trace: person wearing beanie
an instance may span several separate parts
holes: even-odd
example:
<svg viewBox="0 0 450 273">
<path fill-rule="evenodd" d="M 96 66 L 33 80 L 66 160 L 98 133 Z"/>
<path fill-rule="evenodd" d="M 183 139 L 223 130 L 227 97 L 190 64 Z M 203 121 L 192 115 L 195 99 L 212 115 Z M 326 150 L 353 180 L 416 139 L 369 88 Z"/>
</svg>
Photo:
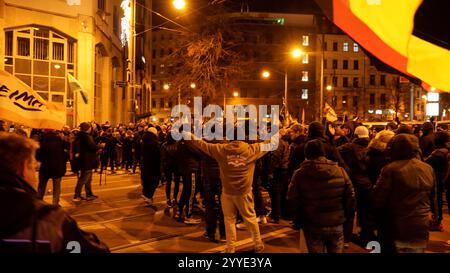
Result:
<svg viewBox="0 0 450 273">
<path fill-rule="evenodd" d="M 355 201 L 354 190 L 346 171 L 335 162 L 326 159 L 326 152 L 324 148 L 324 143 L 318 139 L 308 141 L 305 147 L 305 155 L 306 159 L 295 172 L 292 178 L 289 186 L 288 197 L 289 206 L 292 210 L 295 228 L 303 228 L 306 242 L 309 253 L 339 253 L 343 252 L 344 244 L 344 229 L 343 225 L 346 221 L 347 216 L 354 210 Z"/>
<path fill-rule="evenodd" d="M 399 134 L 393 138 L 389 144 L 388 149 L 392 162 L 387 165 L 383 168 L 379 178 L 372 191 L 372 205 L 370 214 L 372 226 L 377 229 L 378 238 L 378 242 L 380 242 L 383 253 L 423 253 L 427 245 L 429 237 L 429 222 L 430 200 L 431 192 L 435 184 L 435 176 L 432 167 L 418 159 L 420 150 L 417 137 L 409 134 Z"/>
<path fill-rule="evenodd" d="M 368 172 L 368 164 L 366 154 L 367 156 L 369 141 L 370 141 L 368 128 L 364 126 L 358 126 L 354 132 L 355 139 L 350 143 L 344 145 L 338 148 L 339 152 L 349 169 L 349 175 L 356 194 L 357 203 L 356 210 L 357 208 L 358 223 L 361 229 L 359 236 L 359 242 L 362 246 L 366 246 L 369 241 L 375 236 L 369 231 L 367 223 L 370 201 L 370 192 L 372 188 L 372 184 Z M 344 226 L 345 238 L 346 247 L 352 238 L 354 213 L 348 216 L 348 220 Z"/>
<path fill-rule="evenodd" d="M 446 186 L 445 183 L 448 178 L 447 176 L 448 172 L 448 166 L 449 146 L 450 138 L 449 134 L 445 131 L 440 131 L 435 134 L 435 142 L 436 148 L 429 157 L 425 159 L 425 162 L 430 165 L 433 169 L 435 173 L 436 177 L 436 186 L 437 187 L 433 188 L 431 199 L 431 211 L 435 216 L 431 223 L 430 230 L 437 231 L 442 231 L 444 228 L 442 224 L 443 216 L 443 196 L 444 190 Z M 447 184 L 447 192 L 446 197 L 450 209 L 450 188 Z M 435 206 L 433 201 L 436 197 L 437 201 L 437 209 Z"/>
<path fill-rule="evenodd" d="M 368 147 L 367 156 L 367 163 L 368 169 L 367 169 L 369 177 L 372 183 L 375 184 L 382 169 L 388 162 L 386 151 L 389 141 L 394 137 L 395 133 L 389 130 L 383 130 L 376 134 L 374 138 L 370 142 Z"/>
<path fill-rule="evenodd" d="M 93 136 L 91 135 L 92 131 L 92 128 L 90 124 L 86 122 L 80 123 L 80 131 L 75 142 L 78 144 L 74 145 L 75 151 L 74 150 L 75 155 L 78 155 L 78 168 L 80 171 L 80 175 L 75 188 L 75 192 L 73 200 L 75 202 L 79 202 L 83 200 L 81 193 L 83 186 L 85 187 L 86 197 L 87 200 L 94 200 L 99 197 L 93 194 L 91 185 L 92 179 L 93 169 L 97 168 L 99 164 L 99 160 L 97 155 L 97 151 L 101 148 L 95 143 Z"/>
<path fill-rule="evenodd" d="M 338 151 L 335 146 L 331 144 L 329 140 L 328 141 L 326 137 L 324 128 L 322 124 L 318 122 L 312 122 L 308 128 L 308 136 L 305 142 L 299 145 L 297 149 L 294 150 L 290 157 L 293 161 L 297 163 L 296 165 L 291 164 L 288 169 L 288 177 L 292 177 L 293 172 L 298 169 L 300 165 L 305 159 L 304 149 L 307 142 L 311 140 L 318 139 L 323 143 L 326 156 L 326 158 L 333 161 L 338 163 L 342 167 L 347 168 Z"/>
<path fill-rule="evenodd" d="M 420 147 L 422 154 L 422 158 L 427 158 L 433 151 L 435 147 L 434 146 L 434 132 L 433 134 L 434 127 L 432 123 L 430 122 L 425 122 L 422 126 L 422 134 L 419 140 Z"/>
</svg>

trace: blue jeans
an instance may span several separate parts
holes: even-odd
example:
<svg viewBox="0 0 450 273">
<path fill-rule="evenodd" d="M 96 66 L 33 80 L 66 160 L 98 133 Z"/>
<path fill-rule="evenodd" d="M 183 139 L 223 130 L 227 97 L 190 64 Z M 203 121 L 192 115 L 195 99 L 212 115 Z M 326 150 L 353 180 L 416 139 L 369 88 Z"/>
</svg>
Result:
<svg viewBox="0 0 450 273">
<path fill-rule="evenodd" d="M 80 176 L 77 182 L 75 190 L 75 194 L 74 198 L 81 197 L 81 192 L 84 185 L 85 187 L 86 197 L 89 197 L 93 195 L 91 186 L 92 180 L 93 171 L 91 170 L 81 170 L 80 172 Z"/>
<path fill-rule="evenodd" d="M 59 205 L 60 196 L 61 190 L 61 182 L 62 178 L 61 177 L 59 178 L 52 178 L 53 184 L 53 205 Z M 38 198 L 42 200 L 44 198 L 48 181 L 50 178 L 44 176 L 40 174 L 39 177 L 38 194 Z"/>
<path fill-rule="evenodd" d="M 305 227 L 304 234 L 307 246 L 309 253 L 343 253 L 344 239 L 343 225 L 332 227 Z"/>
</svg>

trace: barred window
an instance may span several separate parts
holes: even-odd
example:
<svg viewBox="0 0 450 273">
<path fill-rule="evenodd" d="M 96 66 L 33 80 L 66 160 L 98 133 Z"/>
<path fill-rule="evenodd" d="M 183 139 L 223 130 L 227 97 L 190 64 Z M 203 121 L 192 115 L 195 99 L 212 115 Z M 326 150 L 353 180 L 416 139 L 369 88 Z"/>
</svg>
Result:
<svg viewBox="0 0 450 273">
<path fill-rule="evenodd" d="M 13 32 L 11 31 L 9 31 L 5 33 L 5 55 L 8 56 L 12 56 L 13 54 Z"/>
<path fill-rule="evenodd" d="M 19 37 L 17 39 L 18 45 L 18 49 L 17 53 L 19 56 L 23 56 L 28 57 L 30 56 L 30 40 L 29 38 Z"/>
<path fill-rule="evenodd" d="M 34 41 L 34 59 L 43 60 L 48 60 L 49 58 L 48 54 L 49 50 L 49 40 L 45 39 L 35 38 Z"/>
<path fill-rule="evenodd" d="M 53 55 L 53 60 L 64 61 L 64 44 L 62 43 L 53 42 L 53 52 L 52 57 Z"/>
</svg>

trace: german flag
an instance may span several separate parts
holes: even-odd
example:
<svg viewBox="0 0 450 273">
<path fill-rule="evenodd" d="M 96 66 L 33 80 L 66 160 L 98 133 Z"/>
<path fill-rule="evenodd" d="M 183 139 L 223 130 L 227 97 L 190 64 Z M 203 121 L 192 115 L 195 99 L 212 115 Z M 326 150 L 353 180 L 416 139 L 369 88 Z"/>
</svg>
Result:
<svg viewBox="0 0 450 273">
<path fill-rule="evenodd" d="M 406 75 L 420 79 L 423 86 L 429 89 L 450 92 L 450 41 L 449 37 L 450 21 L 448 14 L 447 1 L 434 0 L 323 0 L 315 0 L 330 20 L 376 57 L 392 67 Z"/>
</svg>

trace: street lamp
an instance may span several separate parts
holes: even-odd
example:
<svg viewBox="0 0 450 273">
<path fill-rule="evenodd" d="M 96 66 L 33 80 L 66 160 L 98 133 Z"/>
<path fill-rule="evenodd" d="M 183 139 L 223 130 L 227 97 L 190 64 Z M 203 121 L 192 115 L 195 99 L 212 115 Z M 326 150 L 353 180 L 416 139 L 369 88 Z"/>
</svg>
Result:
<svg viewBox="0 0 450 273">
<path fill-rule="evenodd" d="M 195 89 L 196 88 L 196 84 L 195 83 L 191 83 L 190 86 L 191 89 Z"/>
<path fill-rule="evenodd" d="M 172 3 L 175 8 L 175 9 L 179 10 L 183 10 L 186 6 L 186 1 L 182 0 L 174 0 Z"/>
<path fill-rule="evenodd" d="M 265 70 L 264 70 L 261 75 L 262 75 L 262 77 L 266 79 L 270 78 L 271 75 L 269 71 Z"/>
<path fill-rule="evenodd" d="M 234 97 L 239 97 L 239 92 L 236 92 L 236 90 L 233 94 Z"/>
<path fill-rule="evenodd" d="M 294 49 L 293 49 L 291 53 L 292 57 L 296 59 L 300 58 L 303 54 L 303 53 L 300 49 L 296 48 Z"/>
<path fill-rule="evenodd" d="M 330 85 L 329 85 L 325 88 L 329 91 L 332 91 L 333 87 Z"/>
<path fill-rule="evenodd" d="M 164 84 L 163 87 L 163 89 L 167 91 L 168 90 L 170 89 L 170 85 L 168 84 Z"/>
</svg>

